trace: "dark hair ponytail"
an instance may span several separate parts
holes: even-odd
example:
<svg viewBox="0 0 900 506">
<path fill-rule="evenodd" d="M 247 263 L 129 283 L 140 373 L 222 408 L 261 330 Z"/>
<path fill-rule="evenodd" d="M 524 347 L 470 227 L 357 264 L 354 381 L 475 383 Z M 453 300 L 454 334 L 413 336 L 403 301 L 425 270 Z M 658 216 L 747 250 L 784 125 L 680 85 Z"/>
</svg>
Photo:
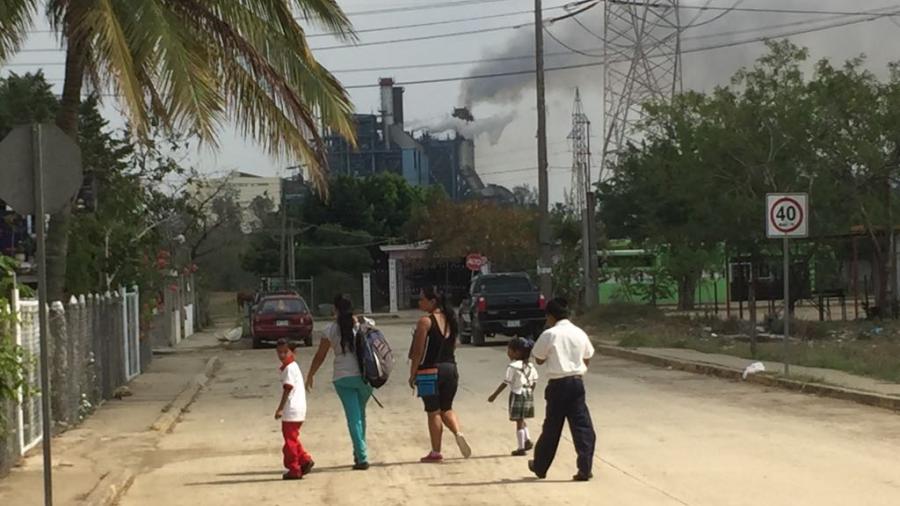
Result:
<svg viewBox="0 0 900 506">
<path fill-rule="evenodd" d="M 348 296 L 341 294 L 337 294 L 334 299 L 334 306 L 337 314 L 336 320 L 341 336 L 341 349 L 343 354 L 348 351 L 355 352 L 355 342 L 353 308 L 352 302 Z"/>
<path fill-rule="evenodd" d="M 436 287 L 430 286 L 423 289 L 423 294 L 426 299 L 434 302 L 444 315 L 449 327 L 451 335 L 454 339 L 458 335 L 459 329 L 458 323 L 455 312 L 453 310 L 450 306 L 444 294 L 439 291 Z"/>
</svg>

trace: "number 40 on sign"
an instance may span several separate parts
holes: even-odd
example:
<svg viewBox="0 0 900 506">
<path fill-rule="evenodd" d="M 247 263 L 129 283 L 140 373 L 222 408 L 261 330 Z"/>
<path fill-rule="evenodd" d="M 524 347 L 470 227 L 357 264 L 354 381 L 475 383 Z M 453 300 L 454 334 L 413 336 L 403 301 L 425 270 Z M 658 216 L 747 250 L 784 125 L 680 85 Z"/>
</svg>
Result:
<svg viewBox="0 0 900 506">
<path fill-rule="evenodd" d="M 767 194 L 767 237 L 772 238 L 800 238 L 808 236 L 808 198 L 807 194 L 794 193 L 796 194 Z"/>
</svg>

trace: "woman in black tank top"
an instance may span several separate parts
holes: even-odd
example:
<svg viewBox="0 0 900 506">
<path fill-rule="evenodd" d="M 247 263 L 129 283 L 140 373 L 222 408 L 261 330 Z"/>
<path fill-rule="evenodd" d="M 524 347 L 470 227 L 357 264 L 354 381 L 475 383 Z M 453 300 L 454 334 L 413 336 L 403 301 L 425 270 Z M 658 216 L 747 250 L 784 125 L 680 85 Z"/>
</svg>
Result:
<svg viewBox="0 0 900 506">
<path fill-rule="evenodd" d="M 444 297 L 433 288 L 427 288 L 421 292 L 419 307 L 429 314 L 418 321 L 409 355 L 411 361 L 409 383 L 411 388 L 416 388 L 416 378 L 421 370 L 437 371 L 437 383 L 434 395 L 421 396 L 427 415 L 428 425 L 432 448 L 430 453 L 421 459 L 422 462 L 441 462 L 443 458 L 441 452 L 442 433 L 444 424 L 453 433 L 463 456 L 467 458 L 471 456 L 471 450 L 465 437 L 461 431 L 459 421 L 452 407 L 457 390 L 459 377 L 456 365 L 455 352 L 458 330 L 458 325 L 453 311 L 447 305 Z"/>
</svg>

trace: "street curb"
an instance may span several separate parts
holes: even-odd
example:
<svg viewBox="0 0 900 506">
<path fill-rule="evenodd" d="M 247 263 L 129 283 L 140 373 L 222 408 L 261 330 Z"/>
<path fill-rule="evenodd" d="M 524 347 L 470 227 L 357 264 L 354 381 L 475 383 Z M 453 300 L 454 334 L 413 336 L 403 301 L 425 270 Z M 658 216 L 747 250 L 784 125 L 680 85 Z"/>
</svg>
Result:
<svg viewBox="0 0 900 506">
<path fill-rule="evenodd" d="M 86 506 L 110 506 L 116 504 L 135 479 L 135 475 L 134 471 L 127 469 L 123 469 L 107 474 L 97 485 L 80 503 Z"/>
<path fill-rule="evenodd" d="M 169 405 L 167 405 L 163 412 L 151 426 L 151 430 L 166 433 L 170 432 L 174 427 L 182 413 L 193 401 L 201 390 L 215 374 L 222 364 L 219 356 L 214 356 L 208 360 L 203 373 L 197 374 Z"/>
<path fill-rule="evenodd" d="M 750 375 L 747 379 L 743 380 L 743 370 L 701 362 L 682 360 L 645 353 L 635 350 L 614 346 L 597 344 L 595 348 L 600 354 L 646 363 L 652 365 L 739 381 L 743 381 L 803 393 L 851 401 L 862 404 L 894 411 L 900 412 L 900 397 L 886 396 L 870 392 L 813 382 L 808 382 L 767 374 Z"/>
</svg>

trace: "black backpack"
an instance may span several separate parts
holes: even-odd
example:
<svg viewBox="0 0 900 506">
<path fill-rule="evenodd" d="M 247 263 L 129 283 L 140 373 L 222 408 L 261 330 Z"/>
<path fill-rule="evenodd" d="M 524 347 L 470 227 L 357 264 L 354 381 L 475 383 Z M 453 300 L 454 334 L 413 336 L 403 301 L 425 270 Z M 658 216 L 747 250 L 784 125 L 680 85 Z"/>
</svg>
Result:
<svg viewBox="0 0 900 506">
<path fill-rule="evenodd" d="M 374 388 L 379 388 L 387 382 L 392 369 L 394 360 L 391 348 L 383 333 L 376 328 L 368 325 L 362 325 L 356 336 L 356 351 L 363 380 Z"/>
</svg>

